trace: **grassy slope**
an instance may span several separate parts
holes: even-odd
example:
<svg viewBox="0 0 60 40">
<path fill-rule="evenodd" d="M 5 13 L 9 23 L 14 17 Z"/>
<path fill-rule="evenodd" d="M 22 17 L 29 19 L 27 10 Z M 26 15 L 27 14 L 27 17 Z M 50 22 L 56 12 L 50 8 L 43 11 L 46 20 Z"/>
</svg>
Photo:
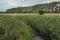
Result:
<svg viewBox="0 0 60 40">
<path fill-rule="evenodd" d="M 0 40 L 33 40 L 31 32 L 32 32 L 30 27 L 28 26 L 24 23 L 22 23 L 22 22 L 17 20 L 10 16 L 0 16 Z"/>
</svg>

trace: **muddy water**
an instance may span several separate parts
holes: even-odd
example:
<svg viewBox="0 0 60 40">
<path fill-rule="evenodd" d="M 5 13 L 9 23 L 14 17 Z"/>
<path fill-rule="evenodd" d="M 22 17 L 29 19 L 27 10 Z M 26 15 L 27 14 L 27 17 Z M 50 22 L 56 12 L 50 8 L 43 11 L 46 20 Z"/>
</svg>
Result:
<svg viewBox="0 0 60 40">
<path fill-rule="evenodd" d="M 34 40 L 43 40 L 45 39 L 41 37 L 41 35 L 40 31 L 36 28 L 31 26 L 33 30 L 31 30 L 35 33 L 34 34 L 33 36 Z"/>
<path fill-rule="evenodd" d="M 37 36 L 35 36 L 35 40 L 43 40 L 41 37 Z"/>
</svg>

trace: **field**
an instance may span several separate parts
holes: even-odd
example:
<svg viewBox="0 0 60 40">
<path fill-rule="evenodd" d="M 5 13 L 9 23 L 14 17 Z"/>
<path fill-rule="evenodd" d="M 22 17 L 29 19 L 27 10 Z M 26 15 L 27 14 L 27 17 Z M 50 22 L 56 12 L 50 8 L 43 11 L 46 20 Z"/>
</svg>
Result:
<svg viewBox="0 0 60 40">
<path fill-rule="evenodd" d="M 34 40 L 34 36 L 38 34 L 40 36 L 43 38 L 45 39 L 43 40 L 60 40 L 60 14 L 58 13 L 54 14 L 56 13 L 52 14 L 52 13 L 47 14 L 47 13 L 43 15 L 35 14 L 30 13 L 32 14 L 28 13 L 30 14 L 25 13 L 27 14 L 22 13 L 24 14 L 20 13 L 22 14 L 15 14 L 17 13 L 13 14 L 12 13 L 10 14 L 0 14 L 0 40 Z M 26 17 L 26 15 L 27 15 L 27 16 Z"/>
<path fill-rule="evenodd" d="M 6 14 L 2 13 L 2 14 L 0 12 L 0 15 L 8 15 L 15 16 L 20 15 L 24 16 L 25 15 L 40 15 L 37 13 L 4 13 Z M 60 13 L 46 13 L 43 15 L 50 16 L 60 16 Z"/>
</svg>

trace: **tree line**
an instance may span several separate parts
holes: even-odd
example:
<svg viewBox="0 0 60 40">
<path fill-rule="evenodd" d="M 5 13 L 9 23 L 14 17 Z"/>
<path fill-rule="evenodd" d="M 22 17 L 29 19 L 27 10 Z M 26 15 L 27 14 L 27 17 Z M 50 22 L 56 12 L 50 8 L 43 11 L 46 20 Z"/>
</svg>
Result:
<svg viewBox="0 0 60 40">
<path fill-rule="evenodd" d="M 37 4 L 37 5 L 29 6 L 29 7 L 17 7 L 17 8 L 11 8 L 11 9 L 8 9 L 6 10 L 6 13 L 37 13 L 39 9 L 44 9 L 45 10 L 45 12 L 55 12 L 55 13 L 58 12 L 57 10 L 58 10 L 58 8 L 57 9 L 55 8 L 55 11 L 54 8 L 57 4 L 60 4 L 60 1 L 58 2 L 45 3 L 45 4 Z M 60 12 L 60 9 L 59 9 L 59 12 Z M 60 8 L 60 7 L 59 8 Z"/>
</svg>

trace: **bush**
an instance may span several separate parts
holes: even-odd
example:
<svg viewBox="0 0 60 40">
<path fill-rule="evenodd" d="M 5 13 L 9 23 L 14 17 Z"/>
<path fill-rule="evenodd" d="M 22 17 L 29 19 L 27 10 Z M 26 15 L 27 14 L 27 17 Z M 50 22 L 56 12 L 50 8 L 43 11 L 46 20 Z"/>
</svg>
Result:
<svg viewBox="0 0 60 40">
<path fill-rule="evenodd" d="M 43 14 L 46 12 L 42 9 L 41 9 L 37 11 L 39 12 L 38 13 L 42 15 Z"/>
</svg>

